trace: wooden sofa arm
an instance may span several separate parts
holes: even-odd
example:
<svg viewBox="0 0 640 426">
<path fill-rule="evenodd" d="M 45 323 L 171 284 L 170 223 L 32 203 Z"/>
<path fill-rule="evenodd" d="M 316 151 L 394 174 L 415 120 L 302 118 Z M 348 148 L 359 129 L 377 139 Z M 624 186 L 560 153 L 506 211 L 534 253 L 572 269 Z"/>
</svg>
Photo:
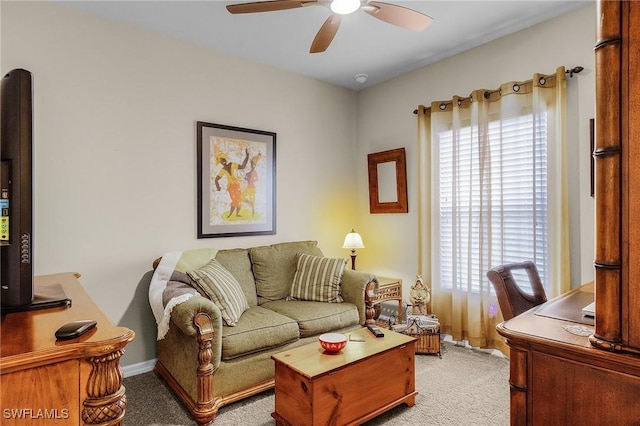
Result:
<svg viewBox="0 0 640 426">
<path fill-rule="evenodd" d="M 222 324 L 220 312 L 211 301 L 202 297 L 195 296 L 180 304 L 175 306 L 171 315 L 171 326 L 176 332 L 197 343 L 197 353 L 189 350 L 185 351 L 188 345 L 184 344 L 184 337 L 174 341 L 173 345 L 177 344 L 175 355 L 178 359 L 182 356 L 191 357 L 195 364 L 189 362 L 185 364 L 195 366 L 195 371 L 187 368 L 196 380 L 196 395 L 190 395 L 185 389 L 181 381 L 173 377 L 172 373 L 160 361 L 156 366 L 156 370 L 187 406 L 192 413 L 198 424 L 204 425 L 212 422 L 219 408 L 220 398 L 214 398 L 214 374 L 221 362 L 222 344 Z M 173 346 L 163 348 L 165 352 L 173 352 Z M 166 365 L 176 366 L 174 362 L 170 362 Z"/>
<path fill-rule="evenodd" d="M 341 290 L 344 301 L 355 304 L 358 308 L 360 319 L 359 319 L 361 326 L 372 321 L 375 314 L 372 299 L 374 295 L 377 284 L 377 279 L 375 275 L 367 272 L 348 269 L 343 274 L 341 286 Z"/>
<path fill-rule="evenodd" d="M 219 308 L 210 300 L 199 295 L 196 295 L 181 303 L 173 307 L 171 314 L 171 322 L 175 325 L 187 336 L 195 336 L 198 332 L 193 318 L 200 312 L 207 314 L 211 318 L 212 324 L 215 334 L 221 335 L 222 325 L 222 318 Z"/>
<path fill-rule="evenodd" d="M 222 333 L 214 333 L 214 325 L 210 317 L 207 313 L 199 312 L 193 317 L 193 323 L 197 330 L 197 337 L 199 345 L 197 374 L 198 388 L 196 405 L 193 409 L 193 413 L 196 420 L 199 424 L 208 424 L 214 420 L 217 410 L 213 394 L 213 380 L 214 366 L 211 362 L 213 358 L 212 342 L 216 334 L 219 336 Z"/>
<path fill-rule="evenodd" d="M 203 342 L 207 342 L 208 348 L 211 352 L 210 356 L 207 355 L 211 363 L 213 370 L 217 369 L 220 363 L 222 354 L 222 317 L 219 308 L 209 299 L 199 296 L 194 296 L 186 301 L 175 306 L 172 311 L 171 316 L 171 324 L 176 326 L 181 332 L 187 336 L 193 336 L 199 342 L 201 353 Z M 202 364 L 203 362 L 199 355 L 199 363 Z"/>
</svg>

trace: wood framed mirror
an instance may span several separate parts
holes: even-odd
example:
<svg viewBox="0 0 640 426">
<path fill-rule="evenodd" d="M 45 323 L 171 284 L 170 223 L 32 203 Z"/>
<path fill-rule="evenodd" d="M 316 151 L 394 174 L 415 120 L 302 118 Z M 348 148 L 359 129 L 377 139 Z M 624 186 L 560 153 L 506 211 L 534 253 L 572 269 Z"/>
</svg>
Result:
<svg viewBox="0 0 640 426">
<path fill-rule="evenodd" d="M 406 160 L 404 147 L 392 150 L 369 154 L 368 155 L 369 198 L 370 202 L 370 213 L 407 213 L 408 209 L 406 175 Z"/>
</svg>

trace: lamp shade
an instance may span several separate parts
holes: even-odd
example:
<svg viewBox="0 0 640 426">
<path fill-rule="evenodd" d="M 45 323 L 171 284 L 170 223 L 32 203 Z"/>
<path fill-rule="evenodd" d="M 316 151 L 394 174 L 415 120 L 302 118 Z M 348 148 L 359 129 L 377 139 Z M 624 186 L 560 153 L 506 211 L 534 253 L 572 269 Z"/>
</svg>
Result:
<svg viewBox="0 0 640 426">
<path fill-rule="evenodd" d="M 344 241 L 342 248 L 349 249 L 360 249 L 365 247 L 363 243 L 362 239 L 360 235 L 352 229 L 352 231 L 347 234 Z"/>
</svg>

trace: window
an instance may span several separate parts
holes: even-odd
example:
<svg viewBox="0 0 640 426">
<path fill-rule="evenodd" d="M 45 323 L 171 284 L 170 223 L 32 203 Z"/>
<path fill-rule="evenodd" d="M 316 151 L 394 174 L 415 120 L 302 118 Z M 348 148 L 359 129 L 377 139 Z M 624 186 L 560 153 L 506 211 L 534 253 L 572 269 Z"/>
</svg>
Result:
<svg viewBox="0 0 640 426">
<path fill-rule="evenodd" d="M 440 287 L 473 292 L 478 292 L 486 278 L 487 269 L 498 264 L 531 260 L 536 264 L 543 283 L 547 283 L 548 258 L 547 171 L 547 114 L 534 114 L 524 114 L 515 117 L 490 120 L 487 129 L 487 137 L 478 138 L 478 126 L 468 124 L 455 131 L 451 129 L 438 132 L 435 144 L 437 151 L 438 214 L 435 234 Z M 516 278 L 526 289 L 528 282 L 525 272 L 521 279 Z"/>
</svg>

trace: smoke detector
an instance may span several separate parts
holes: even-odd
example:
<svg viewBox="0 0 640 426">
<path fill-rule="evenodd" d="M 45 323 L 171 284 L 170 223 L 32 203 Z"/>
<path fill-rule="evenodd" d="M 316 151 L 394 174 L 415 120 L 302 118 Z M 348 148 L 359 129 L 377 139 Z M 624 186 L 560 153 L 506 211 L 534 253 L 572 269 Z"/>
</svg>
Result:
<svg viewBox="0 0 640 426">
<path fill-rule="evenodd" d="M 359 83 L 364 83 L 367 81 L 368 77 L 368 75 L 366 74 L 358 74 L 353 78 Z"/>
</svg>

